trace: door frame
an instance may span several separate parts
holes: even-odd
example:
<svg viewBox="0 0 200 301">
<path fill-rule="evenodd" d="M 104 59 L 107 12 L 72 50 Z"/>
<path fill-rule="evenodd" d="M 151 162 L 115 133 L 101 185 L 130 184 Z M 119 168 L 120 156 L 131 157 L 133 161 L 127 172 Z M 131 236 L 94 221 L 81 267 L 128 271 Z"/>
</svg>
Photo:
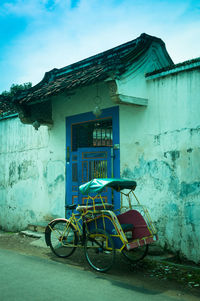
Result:
<svg viewBox="0 0 200 301">
<path fill-rule="evenodd" d="M 96 118 L 92 112 L 84 113 L 67 117 L 66 118 L 66 175 L 65 198 L 65 204 L 71 204 L 69 197 L 70 194 L 67 188 L 69 187 L 70 178 L 69 177 L 71 171 L 70 164 L 70 154 L 72 150 L 72 125 L 83 122 L 97 121 L 106 118 L 112 118 L 113 140 L 113 155 L 112 153 L 113 159 L 113 177 L 118 178 L 120 178 L 120 150 L 119 143 L 120 139 L 119 134 L 119 106 L 109 108 L 105 109 L 102 110 L 102 115 L 98 118 Z M 119 193 L 114 192 L 115 205 L 116 209 L 120 207 L 120 200 Z"/>
</svg>

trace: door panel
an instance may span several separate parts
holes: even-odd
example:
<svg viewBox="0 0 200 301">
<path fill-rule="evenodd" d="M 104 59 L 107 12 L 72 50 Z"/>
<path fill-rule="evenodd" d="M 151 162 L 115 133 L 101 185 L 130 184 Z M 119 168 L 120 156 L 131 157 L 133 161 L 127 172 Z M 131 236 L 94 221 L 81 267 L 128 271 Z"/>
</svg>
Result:
<svg viewBox="0 0 200 301">
<path fill-rule="evenodd" d="M 111 176 L 111 149 L 106 147 L 99 147 L 101 148 L 95 147 L 97 148 L 79 148 L 78 151 L 78 156 L 79 160 L 78 167 L 79 178 L 78 181 L 79 185 L 81 185 L 95 178 L 110 178 Z M 110 199 L 110 203 L 111 201 L 111 193 L 110 189 L 107 189 L 106 191 L 102 193 L 102 198 L 103 196 L 106 202 Z M 79 197 L 78 199 L 80 204 L 81 204 L 85 203 L 86 197 L 87 196 L 84 196 L 79 193 Z"/>
<path fill-rule="evenodd" d="M 69 161 L 67 165 L 68 179 L 69 186 L 68 189 L 68 200 L 67 204 L 86 204 L 87 200 L 87 195 L 82 195 L 79 191 L 79 186 L 95 178 L 111 178 L 111 149 L 107 147 L 96 147 L 94 148 L 79 148 L 77 152 L 71 152 Z M 110 188 L 108 188 L 102 193 L 102 197 L 105 202 L 111 203 L 112 193 Z M 69 210 L 67 213 L 67 217 L 69 217 L 71 213 Z M 96 199 L 96 202 L 100 202 L 100 199 Z"/>
</svg>

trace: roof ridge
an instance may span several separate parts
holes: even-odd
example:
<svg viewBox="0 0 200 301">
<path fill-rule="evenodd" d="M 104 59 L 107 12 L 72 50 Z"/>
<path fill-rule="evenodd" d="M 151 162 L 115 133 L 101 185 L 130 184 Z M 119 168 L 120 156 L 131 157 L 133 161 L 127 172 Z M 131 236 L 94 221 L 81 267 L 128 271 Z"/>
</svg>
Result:
<svg viewBox="0 0 200 301">
<path fill-rule="evenodd" d="M 58 69 L 59 68 L 54 68 L 51 70 L 45 73 L 43 80 L 50 77 L 49 76 L 50 74 L 55 75 L 61 73 L 65 74 L 69 72 L 71 72 L 75 71 L 81 67 L 81 69 L 87 68 L 89 63 L 89 62 L 93 62 L 94 65 L 99 59 L 104 58 L 113 52 L 113 56 L 117 56 L 122 49 L 126 49 L 134 46 L 134 43 L 136 47 L 138 43 L 145 40 L 155 40 L 160 42 L 164 44 L 164 42 L 159 38 L 149 35 L 145 33 L 143 33 L 138 37 L 130 41 L 124 43 L 99 53 L 86 58 L 79 61 Z M 82 63 L 85 63 L 82 67 L 81 66 Z M 65 71 L 69 71 L 67 72 L 65 73 Z M 71 68 L 72 70 L 69 69 Z"/>
<path fill-rule="evenodd" d="M 104 80 L 113 74 L 117 77 L 126 71 L 130 64 L 143 55 L 154 41 L 160 44 L 165 50 L 165 43 L 159 38 L 143 33 L 135 39 L 89 57 L 59 69 L 55 68 L 45 73 L 44 77 L 40 82 L 23 93 L 16 95 L 15 102 L 24 103 L 32 102 L 38 98 L 42 99 L 50 97 L 50 95 L 55 95 L 67 89 L 69 90 L 96 82 Z"/>
</svg>

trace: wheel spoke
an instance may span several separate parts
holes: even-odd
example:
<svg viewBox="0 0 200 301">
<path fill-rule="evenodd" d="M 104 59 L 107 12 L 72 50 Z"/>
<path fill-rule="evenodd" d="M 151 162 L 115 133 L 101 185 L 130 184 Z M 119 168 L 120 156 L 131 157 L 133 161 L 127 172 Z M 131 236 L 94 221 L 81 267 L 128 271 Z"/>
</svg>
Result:
<svg viewBox="0 0 200 301">
<path fill-rule="evenodd" d="M 113 241 L 109 234 L 107 233 L 103 230 L 99 229 L 96 229 L 88 235 L 86 239 L 85 246 L 84 251 L 85 249 L 85 255 L 88 262 L 92 268 L 98 271 L 103 272 L 104 272 L 110 269 L 114 261 L 115 257 L 115 250 Z"/>
<path fill-rule="evenodd" d="M 65 221 L 61 220 L 57 220 L 51 227 L 50 240 L 50 247 L 54 254 L 55 254 L 59 257 L 67 257 L 71 255 L 75 251 L 77 243 L 78 243 L 78 237 L 76 232 L 73 226 Z"/>
<path fill-rule="evenodd" d="M 134 263 L 141 260 L 147 255 L 148 251 L 148 245 L 144 245 L 142 246 L 137 248 L 131 249 L 133 250 L 128 251 L 125 249 L 122 250 L 122 253 L 128 261 Z"/>
</svg>

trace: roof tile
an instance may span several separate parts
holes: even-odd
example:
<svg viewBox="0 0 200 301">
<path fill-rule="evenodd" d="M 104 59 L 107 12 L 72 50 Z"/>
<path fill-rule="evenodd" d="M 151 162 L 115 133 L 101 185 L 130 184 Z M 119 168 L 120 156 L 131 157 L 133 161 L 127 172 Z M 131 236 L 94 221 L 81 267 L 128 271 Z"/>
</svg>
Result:
<svg viewBox="0 0 200 301">
<path fill-rule="evenodd" d="M 138 58 L 138 56 L 145 52 L 153 40 L 158 41 L 164 45 L 163 41 L 155 37 L 150 36 L 146 34 L 143 34 L 136 39 L 86 59 L 60 69 L 54 69 L 46 73 L 42 81 L 35 86 L 20 94 L 16 98 L 16 102 L 23 103 L 27 103 L 45 99 L 51 96 L 61 93 L 66 90 L 75 89 L 79 87 L 84 86 L 98 82 L 110 77 L 110 74 L 117 76 L 124 72 L 133 61 Z"/>
</svg>

